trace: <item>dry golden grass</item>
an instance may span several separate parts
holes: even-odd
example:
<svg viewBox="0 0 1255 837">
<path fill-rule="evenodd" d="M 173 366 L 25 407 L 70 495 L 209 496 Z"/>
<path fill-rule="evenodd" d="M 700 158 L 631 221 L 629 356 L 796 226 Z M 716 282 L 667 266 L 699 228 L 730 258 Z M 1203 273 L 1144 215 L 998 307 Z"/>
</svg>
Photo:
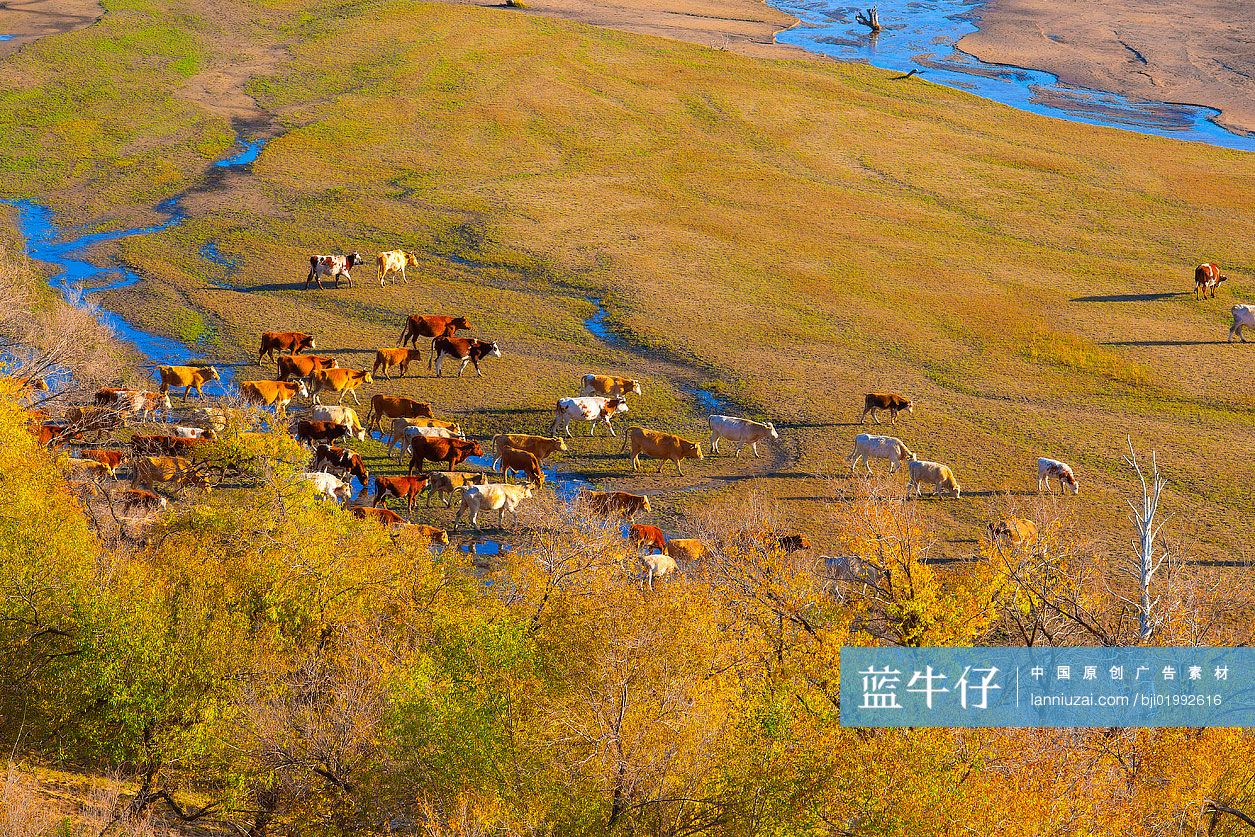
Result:
<svg viewBox="0 0 1255 837">
<path fill-rule="evenodd" d="M 1172 483 L 1164 505 L 1176 515 L 1168 530 L 1192 555 L 1209 560 L 1249 560 L 1255 358 L 1249 347 L 1223 345 L 1230 303 L 1255 298 L 1251 155 L 1033 117 L 948 89 L 864 67 L 747 59 L 736 54 L 488 9 L 399 2 L 330 6 L 292 1 L 268 10 L 293 22 L 247 36 L 290 44 L 291 58 L 251 88 L 282 128 L 249 175 L 232 176 L 186 199 L 190 222 L 161 235 L 129 239 L 121 251 L 151 279 L 104 299 L 146 328 L 171 331 L 172 311 L 196 309 L 217 337 L 209 348 L 219 361 L 247 360 L 262 329 L 308 329 L 347 366 L 368 366 L 374 347 L 394 345 L 407 312 L 465 314 L 506 352 L 480 380 L 379 382 L 366 391 L 417 395 L 458 416 L 471 434 L 543 431 L 554 397 L 571 394 L 584 371 L 637 372 L 646 391 L 628 419 L 705 439 L 703 416 L 688 389 L 715 387 L 747 414 L 775 419 L 784 437 L 762 461 L 706 460 L 685 479 L 631 475 L 616 442 L 578 440 L 563 466 L 629 490 L 754 489 L 789 501 L 802 530 L 821 504 L 854 494 L 841 478 L 864 391 L 890 388 L 916 397 L 920 408 L 897 431 L 920 456 L 952 464 L 964 488 L 963 501 L 923 501 L 937 529 L 952 534 L 940 554 L 971 554 L 978 529 L 1014 493 L 1033 489 L 1037 455 L 1057 456 L 1076 466 L 1084 491 L 1071 505 L 1079 529 L 1103 548 L 1123 548 L 1129 475 L 1119 462 L 1127 434 L 1141 450 L 1155 448 Z M 406 286 L 372 284 L 373 266 L 357 268 L 358 289 L 301 292 L 307 253 L 417 249 L 424 261 Z M 1225 265 L 1233 279 L 1216 302 L 1187 299 L 1194 264 L 1206 258 Z M 640 350 L 601 344 L 584 329 L 592 296 L 606 298 L 613 327 Z M 209 240 L 240 264 L 229 273 L 197 255 Z M 657 502 L 665 517 L 703 504 L 700 492 Z M 150 7 L 200 15 L 198 0 L 162 0 Z M 209 22 L 198 36 L 208 50 L 229 48 Z"/>
</svg>

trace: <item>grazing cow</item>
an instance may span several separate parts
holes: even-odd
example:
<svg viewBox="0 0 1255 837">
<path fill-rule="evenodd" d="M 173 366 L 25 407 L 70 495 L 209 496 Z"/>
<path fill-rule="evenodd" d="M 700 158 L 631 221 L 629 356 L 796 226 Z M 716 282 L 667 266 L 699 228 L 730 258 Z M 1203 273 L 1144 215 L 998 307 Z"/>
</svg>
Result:
<svg viewBox="0 0 1255 837">
<path fill-rule="evenodd" d="M 505 448 L 512 448 L 529 452 L 541 463 L 557 452 L 567 452 L 567 447 L 561 438 L 537 436 L 522 434 L 499 434 L 492 438 L 490 447 L 494 452 L 493 468 L 499 468 L 501 453 Z"/>
<path fill-rule="evenodd" d="M 857 555 L 845 556 L 821 556 L 823 561 L 835 580 L 860 583 L 866 586 L 877 586 L 888 577 L 888 571 Z"/>
<path fill-rule="evenodd" d="M 701 540 L 692 538 L 666 539 L 666 551 L 669 556 L 678 561 L 697 562 L 710 555 L 710 550 Z"/>
<path fill-rule="evenodd" d="M 454 494 L 472 485 L 486 484 L 488 476 L 485 472 L 445 472 L 430 472 L 427 493 L 426 507 L 430 507 L 432 496 L 438 494 L 444 496 L 446 508 L 451 508 L 452 500 Z"/>
<path fill-rule="evenodd" d="M 913 404 L 911 400 L 895 393 L 867 393 L 865 396 L 864 407 L 858 423 L 863 424 L 869 412 L 875 424 L 881 424 L 876 413 L 881 410 L 888 410 L 891 415 L 891 424 L 896 425 L 896 417 L 899 412 L 904 410 L 913 416 Z"/>
<path fill-rule="evenodd" d="M 661 578 L 672 572 L 679 571 L 675 558 L 664 552 L 662 553 L 647 554 L 640 556 L 647 569 L 647 585 L 651 590 L 654 577 Z"/>
<path fill-rule="evenodd" d="M 132 488 L 143 488 L 151 490 L 159 483 L 173 483 L 177 490 L 189 486 L 203 487 L 206 491 L 212 490 L 203 472 L 204 464 L 197 464 L 186 458 L 175 456 L 138 456 L 132 462 Z"/>
<path fill-rule="evenodd" d="M 118 492 L 122 502 L 122 510 L 128 514 L 138 508 L 147 511 L 151 511 L 165 508 L 169 504 L 165 498 L 151 491 L 137 488 L 126 488 Z"/>
<path fill-rule="evenodd" d="M 350 433 L 349 428 L 345 425 L 333 422 L 316 420 L 301 420 L 297 423 L 295 435 L 298 442 L 312 446 L 315 441 L 329 443 L 348 437 Z"/>
<path fill-rule="evenodd" d="M 538 487 L 544 484 L 545 476 L 536 457 L 530 452 L 506 446 L 501 452 L 499 460 L 502 473 L 507 484 L 511 482 L 510 471 L 517 471 L 523 473 L 529 481 Z"/>
<path fill-rule="evenodd" d="M 775 536 L 774 541 L 777 548 L 785 552 L 792 552 L 809 550 L 813 547 L 807 536 L 802 534 L 790 534 L 792 535 Z"/>
<path fill-rule="evenodd" d="M 351 500 L 353 492 L 352 485 L 329 473 L 319 472 L 296 473 L 295 477 L 302 482 L 308 484 L 316 494 L 337 503 L 342 502 L 346 503 Z"/>
<path fill-rule="evenodd" d="M 110 449 L 89 449 L 81 451 L 81 456 L 85 459 L 89 459 L 94 460 L 106 466 L 110 472 L 110 476 L 114 476 L 117 469 L 122 465 L 127 454 L 124 450 Z"/>
<path fill-rule="evenodd" d="M 310 377 L 311 382 L 310 391 L 315 404 L 320 404 L 319 396 L 321 392 L 326 391 L 338 393 L 339 397 L 339 403 L 342 404 L 345 394 L 352 394 L 356 403 L 361 404 L 356 391 L 361 385 L 374 382 L 370 372 L 365 370 L 337 369 L 325 369 L 314 372 Z"/>
<path fill-rule="evenodd" d="M 1057 478 L 1061 495 L 1066 492 L 1065 486 L 1072 488 L 1074 495 L 1079 494 L 1079 484 L 1071 467 L 1061 461 L 1041 456 L 1038 460 L 1038 491 L 1051 491 L 1050 482 L 1051 477 Z"/>
<path fill-rule="evenodd" d="M 286 416 L 286 409 L 291 400 L 297 396 L 306 397 L 310 394 L 304 381 L 299 379 L 294 382 L 260 381 L 249 381 L 241 382 L 240 387 L 241 394 L 245 402 L 275 407 L 276 415 L 280 417 Z"/>
<path fill-rule="evenodd" d="M 451 357 L 461 361 L 457 377 L 461 377 L 465 367 L 472 363 L 478 377 L 483 375 L 479 362 L 489 356 L 499 358 L 503 355 L 497 343 L 473 338 L 439 337 L 433 341 L 434 364 L 437 377 L 442 377 L 442 365 L 445 357 Z"/>
<path fill-rule="evenodd" d="M 371 520 L 388 527 L 405 524 L 407 522 L 405 518 L 388 508 L 379 508 L 364 506 L 356 506 L 351 509 L 352 514 L 360 519 Z"/>
<path fill-rule="evenodd" d="M 681 459 L 704 459 L 699 445 L 676 435 L 635 426 L 630 428 L 625 435 L 623 449 L 630 443 L 631 447 L 631 461 L 634 470 L 639 470 L 639 459 L 641 455 L 660 460 L 658 470 L 659 474 L 667 461 L 673 461 L 679 474 L 683 475 Z"/>
<path fill-rule="evenodd" d="M 422 472 L 426 460 L 447 463 L 450 471 L 456 470 L 458 464 L 473 456 L 483 456 L 483 451 L 479 442 L 456 439 L 446 439 L 417 436 L 411 442 L 411 457 L 407 473 L 412 476 L 416 469 Z"/>
<path fill-rule="evenodd" d="M 349 288 L 353 288 L 354 284 L 350 272 L 350 268 L 363 264 L 362 256 L 357 251 L 346 255 L 313 255 L 309 257 L 310 269 L 306 279 L 304 289 L 308 289 L 311 281 L 316 282 L 319 289 L 324 289 L 321 279 L 325 277 L 333 279 L 335 288 L 339 289 L 341 275 L 345 278 Z"/>
<path fill-rule="evenodd" d="M 407 375 L 410 363 L 421 361 L 421 351 L 416 348 L 382 348 L 376 350 L 375 358 L 372 370 L 372 374 L 378 375 L 381 369 L 385 378 L 391 380 L 389 370 L 395 366 L 399 366 L 401 378 Z"/>
<path fill-rule="evenodd" d="M 1006 545 L 1012 548 L 1020 547 L 1036 541 L 1038 536 L 1038 528 L 1034 522 L 1023 518 L 1009 517 L 995 522 L 991 522 L 987 527 L 988 538 L 991 545 Z"/>
<path fill-rule="evenodd" d="M 310 417 L 313 420 L 329 421 L 345 425 L 349 428 L 351 434 L 360 441 L 364 441 L 366 437 L 366 431 L 353 408 L 342 406 L 318 405 L 311 408 Z"/>
<path fill-rule="evenodd" d="M 112 479 L 115 475 L 113 469 L 107 465 L 95 459 L 70 457 L 68 461 L 72 469 L 84 471 L 89 475 L 102 478 L 107 477 Z"/>
<path fill-rule="evenodd" d="M 376 492 L 371 506 L 378 507 L 385 503 L 388 498 L 394 498 L 406 501 L 407 511 L 412 513 L 414 504 L 417 498 L 425 489 L 429 479 L 426 475 L 418 477 L 409 476 L 403 477 L 384 477 L 376 475 L 375 480 Z"/>
<path fill-rule="evenodd" d="M 415 420 L 395 419 L 393 426 L 393 437 L 386 443 L 387 451 L 390 457 L 395 449 L 399 461 L 403 459 L 405 453 L 410 447 L 413 439 L 420 436 L 429 438 L 452 439 L 460 439 L 464 438 L 457 426 L 449 427 L 442 427 L 411 423 L 415 421 L 421 422 L 432 421 L 425 419 Z M 406 422 L 405 426 L 401 428 L 396 427 L 399 422 Z"/>
<path fill-rule="evenodd" d="M 159 420 L 160 412 L 164 410 L 168 419 L 172 410 L 172 406 L 168 394 L 140 390 L 111 388 L 102 388 L 95 393 L 93 402 L 96 406 L 112 408 L 124 417 L 135 415 L 142 420 Z"/>
<path fill-rule="evenodd" d="M 708 418 L 708 423 L 711 430 L 710 445 L 712 453 L 719 454 L 718 442 L 723 439 L 738 443 L 734 456 L 739 458 L 742 449 L 749 444 L 755 457 L 759 457 L 757 442 L 768 440 L 777 440 L 779 436 L 773 424 L 769 422 L 759 422 L 746 419 L 722 415 L 713 415 Z"/>
<path fill-rule="evenodd" d="M 660 528 L 650 525 L 632 524 L 629 529 L 628 540 L 631 545 L 639 550 L 640 548 L 654 549 L 660 552 L 666 552 L 667 539 Z"/>
<path fill-rule="evenodd" d="M 432 350 L 434 354 L 434 340 L 439 337 L 446 336 L 455 336 L 458 331 L 469 330 L 473 327 L 465 316 L 421 315 L 415 314 L 408 317 L 399 342 L 402 347 L 408 344 L 418 349 L 417 340 L 420 337 L 432 338 L 433 344 Z M 429 369 L 433 359 L 429 354 Z"/>
<path fill-rule="evenodd" d="M 187 415 L 187 419 L 212 430 L 216 433 L 224 432 L 228 425 L 231 414 L 229 410 L 217 407 L 199 407 L 190 409 Z"/>
<path fill-rule="evenodd" d="M 581 396 L 625 397 L 630 393 L 641 397 L 642 391 L 641 386 L 638 380 L 623 377 L 589 374 L 585 374 L 581 380 Z"/>
<path fill-rule="evenodd" d="M 66 421 L 74 430 L 76 434 L 94 433 L 97 441 L 106 434 L 123 426 L 122 417 L 112 410 L 107 408 L 91 406 L 74 406 L 67 409 L 65 416 Z"/>
<path fill-rule="evenodd" d="M 442 438 L 465 438 L 460 427 L 456 422 L 431 418 L 396 418 L 391 421 L 389 435 L 384 441 L 386 446 L 390 448 L 400 441 L 404 442 L 415 435 L 430 435 Z M 419 434 L 406 432 L 412 428 L 436 428 L 451 431 L 445 434 Z M 405 445 L 401 445 L 403 450 Z"/>
<path fill-rule="evenodd" d="M 482 511 L 499 511 L 498 528 L 504 528 L 504 518 L 507 512 L 514 515 L 516 525 L 518 521 L 518 507 L 522 501 L 533 497 L 533 489 L 530 484 L 512 485 L 493 483 L 469 486 L 462 495 L 460 507 L 454 518 L 454 525 L 458 523 L 464 514 L 469 511 L 471 524 L 477 529 L 481 528 L 478 523 L 478 514 Z"/>
<path fill-rule="evenodd" d="M 384 418 L 435 418 L 430 404 L 403 397 L 376 395 L 372 397 L 366 419 L 366 425 L 371 428 L 382 431 Z"/>
<path fill-rule="evenodd" d="M 189 456 L 196 452 L 197 448 L 210 443 L 210 440 L 184 438 L 168 435 L 133 435 L 129 441 L 132 452 L 138 455 L 163 456 Z"/>
<path fill-rule="evenodd" d="M 617 491 L 605 492 L 586 490 L 579 494 L 577 501 L 586 505 L 590 513 L 604 518 L 619 517 L 630 520 L 638 514 L 651 512 L 649 497 Z"/>
<path fill-rule="evenodd" d="M 601 397 L 560 398 L 556 403 L 553 420 L 549 431 L 551 436 L 557 436 L 561 431 L 570 436 L 570 422 L 577 420 L 589 421 L 589 436 L 593 436 L 597 423 L 604 423 L 612 436 L 617 435 L 612 425 L 612 419 L 616 414 L 628 412 L 628 406 L 626 400 L 620 397 L 605 398 Z"/>
<path fill-rule="evenodd" d="M 298 355 L 288 356 L 280 355 L 277 359 L 278 381 L 287 381 L 292 378 L 307 378 L 314 372 L 320 370 L 338 368 L 338 360 L 334 358 L 314 355 L 296 356 Z"/>
<path fill-rule="evenodd" d="M 1219 265 L 1212 263 L 1204 263 L 1197 266 L 1194 275 L 1195 283 L 1194 294 L 1197 299 L 1207 299 L 1209 291 L 1211 298 L 1215 298 L 1216 291 L 1220 283 L 1228 280 L 1227 276 L 1221 275 Z"/>
<path fill-rule="evenodd" d="M 933 485 L 933 496 L 939 495 L 943 490 L 950 491 L 957 500 L 961 495 L 961 489 L 951 469 L 943 464 L 924 460 L 914 459 L 909 462 L 908 498 L 913 490 L 917 497 L 922 495 L 922 485 Z"/>
<path fill-rule="evenodd" d="M 757 545 L 765 549 L 789 553 L 811 549 L 812 545 L 807 536 L 803 534 L 780 535 L 779 533 L 766 529 L 751 530 L 743 529 L 731 533 L 728 537 L 728 542 L 745 548 Z"/>
<path fill-rule="evenodd" d="M 869 476 L 872 472 L 869 462 L 873 458 L 890 460 L 889 474 L 894 474 L 899 468 L 902 461 L 913 461 L 917 457 L 903 442 L 895 437 L 866 434 L 858 434 L 855 438 L 853 451 L 847 458 L 853 472 L 857 468 L 857 464 L 861 460 Z"/>
<path fill-rule="evenodd" d="M 316 349 L 315 341 L 312 335 L 300 332 L 264 332 L 261 336 L 257 365 L 261 365 L 262 357 L 266 356 L 275 361 L 275 352 L 287 352 L 293 356 L 300 355 L 302 351 Z"/>
<path fill-rule="evenodd" d="M 324 444 L 319 444 L 316 449 L 313 465 L 314 470 L 333 473 L 342 478 L 352 475 L 358 478 L 365 487 L 369 478 L 369 473 L 360 454 L 346 448 Z"/>
<path fill-rule="evenodd" d="M 170 434 L 178 438 L 189 439 L 196 439 L 213 440 L 215 437 L 215 432 L 211 429 L 175 425 L 170 430 Z"/>
<path fill-rule="evenodd" d="M 385 284 L 385 279 L 390 274 L 399 272 L 403 282 L 407 282 L 406 267 L 418 267 L 418 260 L 416 254 L 402 250 L 395 250 L 378 253 L 376 259 L 378 279 L 382 288 Z"/>
<path fill-rule="evenodd" d="M 220 380 L 219 374 L 215 367 L 171 366 L 158 366 L 157 370 L 161 381 L 160 394 L 165 396 L 171 387 L 183 387 L 182 401 L 186 401 L 189 391 L 195 390 L 199 398 L 203 396 L 202 388 L 206 382 L 213 380 Z"/>
<path fill-rule="evenodd" d="M 62 421 L 45 421 L 37 425 L 28 428 L 35 437 L 40 445 L 46 447 L 53 447 L 63 445 L 71 440 L 79 438 L 79 433 Z"/>
<path fill-rule="evenodd" d="M 438 527 L 424 524 L 407 524 L 403 527 L 403 531 L 413 536 L 423 540 L 427 540 L 431 545 L 442 546 L 447 546 L 449 543 L 449 537 L 447 531 Z"/>
<path fill-rule="evenodd" d="M 1255 329 L 1255 305 L 1247 304 L 1238 304 L 1231 308 L 1233 323 L 1229 330 L 1228 342 L 1232 342 L 1234 336 L 1238 336 L 1241 342 L 1246 343 L 1243 331 L 1247 327 Z"/>
</svg>

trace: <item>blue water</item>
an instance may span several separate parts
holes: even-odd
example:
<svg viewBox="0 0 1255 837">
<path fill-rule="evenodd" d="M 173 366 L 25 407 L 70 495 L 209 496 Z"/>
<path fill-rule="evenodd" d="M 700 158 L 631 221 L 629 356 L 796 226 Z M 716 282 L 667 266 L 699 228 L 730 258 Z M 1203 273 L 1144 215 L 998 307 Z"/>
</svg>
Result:
<svg viewBox="0 0 1255 837">
<path fill-rule="evenodd" d="M 216 168 L 246 168 L 256 161 L 268 140 L 261 138 L 248 140 L 238 139 L 236 146 L 237 152 L 214 163 Z"/>
<path fill-rule="evenodd" d="M 101 291 L 124 288 L 138 283 L 142 278 L 137 272 L 117 263 L 99 265 L 88 260 L 89 252 L 95 246 L 131 237 L 158 233 L 180 224 L 186 218 L 180 203 L 182 195 L 158 203 L 154 209 L 166 219 L 148 226 L 78 234 L 59 223 L 54 212 L 48 207 L 26 200 L 4 201 L 18 210 L 18 228 L 25 240 L 29 258 L 52 265 L 56 268 L 48 282 L 70 304 L 90 307 L 94 315 L 120 339 L 133 345 L 155 365 L 179 365 L 194 359 L 198 354 L 193 348 L 173 339 L 149 333 L 134 327 L 119 315 L 93 304 L 90 296 Z M 255 140 L 242 144 L 244 150 L 213 164 L 221 168 L 246 168 L 258 157 L 265 140 Z M 214 263 L 235 268 L 234 264 L 222 256 L 211 242 L 201 249 L 201 256 Z M 222 381 L 207 384 L 207 395 L 215 389 L 225 394 L 228 390 L 232 369 L 218 366 Z"/>
<path fill-rule="evenodd" d="M 1219 111 L 1205 107 L 1132 99 L 1112 93 L 1062 85 L 1054 75 L 1041 71 L 985 63 L 954 47 L 962 37 L 977 30 L 979 0 L 912 0 L 878 5 L 882 31 L 876 38 L 855 21 L 855 13 L 873 4 L 850 5 L 837 0 L 770 0 L 772 5 L 802 20 L 804 24 L 778 34 L 777 40 L 842 60 L 867 62 L 875 66 L 904 73 L 914 69 L 922 79 L 961 89 L 1033 113 L 1092 124 L 1255 152 L 1255 137 L 1231 133 L 1212 121 Z M 918 83 L 913 78 L 900 83 Z"/>
</svg>

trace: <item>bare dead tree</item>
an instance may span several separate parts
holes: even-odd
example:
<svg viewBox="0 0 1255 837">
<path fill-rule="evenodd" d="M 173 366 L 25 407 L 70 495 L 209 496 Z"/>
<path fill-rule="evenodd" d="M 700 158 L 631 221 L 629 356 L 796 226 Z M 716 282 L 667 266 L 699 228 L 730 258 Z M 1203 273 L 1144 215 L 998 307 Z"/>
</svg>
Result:
<svg viewBox="0 0 1255 837">
<path fill-rule="evenodd" d="M 1140 638 L 1144 641 L 1150 638 L 1162 621 L 1162 616 L 1157 613 L 1160 599 L 1151 595 L 1151 588 L 1155 575 L 1169 555 L 1166 550 L 1156 548 L 1156 541 L 1163 525 L 1155 523 L 1162 492 L 1167 482 L 1159 470 L 1155 451 L 1151 455 L 1151 471 L 1148 477 L 1138 460 L 1130 438 L 1128 442 L 1129 454 L 1123 458 L 1137 475 L 1141 485 L 1140 504 L 1136 499 L 1127 501 L 1131 511 L 1130 517 L 1138 537 L 1133 543 L 1133 561 L 1130 567 L 1123 568 L 1124 572 L 1133 577 L 1138 587 L 1138 601 L 1122 597 L 1124 601 L 1133 606 L 1138 615 Z"/>
<path fill-rule="evenodd" d="M 881 25 L 878 19 L 878 10 L 876 6 L 872 6 L 864 12 L 857 12 L 855 18 L 856 22 L 862 25 L 867 26 L 872 33 L 879 33 L 882 29 Z"/>
</svg>

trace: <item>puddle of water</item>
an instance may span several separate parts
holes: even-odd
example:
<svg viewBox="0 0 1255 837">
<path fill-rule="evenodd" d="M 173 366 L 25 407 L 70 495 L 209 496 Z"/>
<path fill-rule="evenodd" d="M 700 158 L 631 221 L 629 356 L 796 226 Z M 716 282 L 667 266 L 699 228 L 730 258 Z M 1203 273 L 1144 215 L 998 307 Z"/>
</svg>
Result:
<svg viewBox="0 0 1255 837">
<path fill-rule="evenodd" d="M 872 38 L 867 29 L 853 21 L 858 7 L 835 0 L 769 0 L 772 4 L 807 24 L 779 33 L 777 40 L 842 60 L 867 62 L 875 66 L 904 73 L 915 68 L 927 80 L 962 89 L 1029 112 L 1080 122 L 1255 152 L 1255 137 L 1233 134 L 1212 121 L 1219 111 L 1200 106 L 1136 100 L 1116 94 L 1062 85 L 1055 75 L 1042 71 L 985 63 L 954 47 L 962 37 L 977 30 L 979 0 L 929 0 L 881 10 L 884 32 Z"/>
<path fill-rule="evenodd" d="M 215 168 L 246 168 L 256 161 L 268 140 L 263 138 L 257 138 L 249 140 L 237 139 L 235 153 L 214 163 Z"/>
</svg>

